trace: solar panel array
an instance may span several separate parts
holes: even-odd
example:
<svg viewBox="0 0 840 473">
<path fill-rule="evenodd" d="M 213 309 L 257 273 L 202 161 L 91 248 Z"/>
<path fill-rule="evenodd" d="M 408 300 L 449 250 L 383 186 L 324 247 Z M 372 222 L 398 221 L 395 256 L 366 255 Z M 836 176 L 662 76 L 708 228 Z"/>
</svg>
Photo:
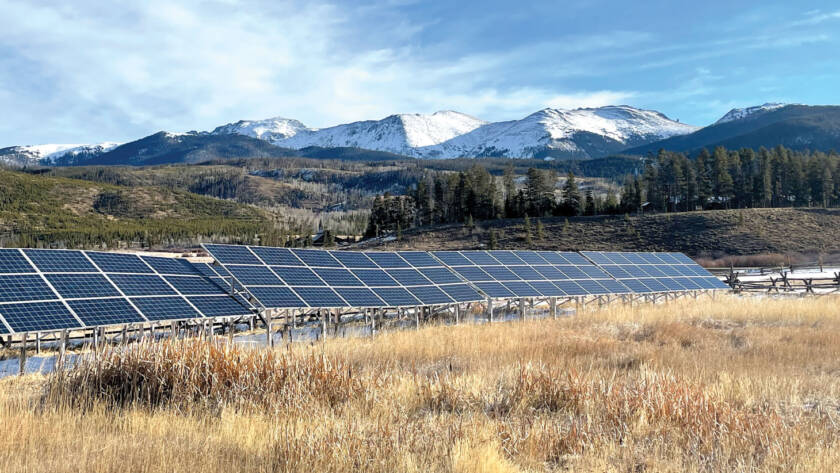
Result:
<svg viewBox="0 0 840 473">
<path fill-rule="evenodd" d="M 468 302 L 483 300 L 484 296 L 477 291 L 430 254 L 422 251 L 382 252 L 352 252 L 227 245 L 206 245 L 205 249 L 265 308 L 329 308 L 358 307 L 365 308 L 400 307 Z"/>
<path fill-rule="evenodd" d="M 71 329 L 168 320 L 182 320 L 206 317 L 247 315 L 253 313 L 242 298 L 236 299 L 225 291 L 226 282 L 210 265 L 194 264 L 181 259 L 76 250 L 0 249 L 0 334 Z"/>
<path fill-rule="evenodd" d="M 682 253 L 605 252 L 582 252 L 581 254 L 596 264 L 611 276 L 629 287 L 636 293 L 654 293 L 679 291 L 729 289 L 729 287 Z"/>
</svg>

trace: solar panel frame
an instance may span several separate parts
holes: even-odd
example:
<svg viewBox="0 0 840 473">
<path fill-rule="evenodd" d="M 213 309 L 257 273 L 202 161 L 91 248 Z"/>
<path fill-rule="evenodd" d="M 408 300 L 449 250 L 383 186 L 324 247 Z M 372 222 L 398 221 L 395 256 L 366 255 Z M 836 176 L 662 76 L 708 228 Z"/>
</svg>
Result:
<svg viewBox="0 0 840 473">
<path fill-rule="evenodd" d="M 5 302 L 16 302 L 37 301 L 60 300 L 59 295 L 44 280 L 41 275 L 35 274 L 24 274 L 16 275 L 2 274 L 0 277 L 0 303 Z"/>
<path fill-rule="evenodd" d="M 21 302 L 0 305 L 0 316 L 11 328 L 14 333 L 39 332 L 66 329 L 81 329 L 83 325 L 74 314 L 70 312 L 62 301 L 40 301 L 38 302 Z"/>
<path fill-rule="evenodd" d="M 412 268 L 412 265 L 410 264 L 395 252 L 369 252 L 365 254 L 382 269 L 401 269 Z"/>
<path fill-rule="evenodd" d="M 19 249 L 0 249 L 0 274 L 25 274 L 36 273 L 36 269 L 24 256 Z"/>
<path fill-rule="evenodd" d="M 83 299 L 113 297 L 118 297 L 122 295 L 116 287 L 102 273 L 49 273 L 44 275 L 46 279 L 57 293 L 64 299 Z"/>
<path fill-rule="evenodd" d="M 347 307 L 350 305 L 336 293 L 332 288 L 324 286 L 313 287 L 296 287 L 294 290 L 301 299 L 311 307 L 328 308 L 340 308 Z"/>
<path fill-rule="evenodd" d="M 29 260 L 37 269 L 40 273 L 95 273 L 99 271 L 93 264 L 81 251 L 75 250 L 28 249 L 24 249 L 23 252 Z"/>
<path fill-rule="evenodd" d="M 67 303 L 80 320 L 81 319 L 85 326 L 90 327 L 138 323 L 146 322 L 147 320 L 125 297 L 115 297 L 114 298 L 98 299 L 80 299 L 67 301 Z"/>
<path fill-rule="evenodd" d="M 145 274 L 153 274 L 154 270 L 135 254 L 131 254 L 111 253 L 86 251 L 85 253 L 99 270 L 105 273 L 122 273 Z"/>
<path fill-rule="evenodd" d="M 409 292 L 425 305 L 450 304 L 455 301 L 437 286 L 432 286 L 428 285 L 426 286 L 419 286 L 406 288 L 410 291 Z"/>
</svg>

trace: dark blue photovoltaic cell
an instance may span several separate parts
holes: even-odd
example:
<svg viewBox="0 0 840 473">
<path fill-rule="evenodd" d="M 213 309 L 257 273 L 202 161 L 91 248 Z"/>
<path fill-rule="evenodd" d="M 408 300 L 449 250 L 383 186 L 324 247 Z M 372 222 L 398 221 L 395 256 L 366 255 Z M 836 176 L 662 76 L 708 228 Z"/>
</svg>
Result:
<svg viewBox="0 0 840 473">
<path fill-rule="evenodd" d="M 538 271 L 545 279 L 552 280 L 563 280 L 568 279 L 566 275 L 554 267 L 552 266 L 534 266 L 534 269 Z"/>
<path fill-rule="evenodd" d="M 568 261 L 557 253 L 549 251 L 538 251 L 537 253 L 550 264 L 568 264 Z"/>
<path fill-rule="evenodd" d="M 303 308 L 307 306 L 298 296 L 294 294 L 290 288 L 284 287 L 254 287 L 248 290 L 265 308 Z"/>
<path fill-rule="evenodd" d="M 251 266 L 227 265 L 226 268 L 240 283 L 247 286 L 254 285 L 282 285 L 282 281 L 270 270 L 264 266 Z"/>
<path fill-rule="evenodd" d="M 383 307 L 388 305 L 369 289 L 368 288 L 346 287 L 344 288 L 335 288 L 336 292 L 351 306 L 358 307 Z"/>
<path fill-rule="evenodd" d="M 682 264 L 680 260 L 676 258 L 670 253 L 656 253 L 654 254 L 667 264 Z"/>
<path fill-rule="evenodd" d="M 350 251 L 331 251 L 330 254 L 342 263 L 345 267 L 354 269 L 359 268 L 378 268 L 378 266 L 369 258 L 363 253 Z"/>
<path fill-rule="evenodd" d="M 6 321 L 14 332 L 24 332 L 58 330 L 68 328 L 81 328 L 79 323 L 61 302 L 29 302 L 0 305 L 0 314 Z"/>
<path fill-rule="evenodd" d="M 324 286 L 325 284 L 311 269 L 302 267 L 275 267 L 270 268 L 288 285 L 291 286 Z"/>
<path fill-rule="evenodd" d="M 417 268 L 430 267 L 438 267 L 442 264 L 428 253 L 420 251 L 401 251 L 397 253 L 405 260 L 413 266 Z"/>
<path fill-rule="evenodd" d="M 384 270 L 378 269 L 373 270 L 371 269 L 357 269 L 352 271 L 355 275 L 369 287 L 384 286 L 399 286 L 399 283 L 387 274 Z"/>
<path fill-rule="evenodd" d="M 484 299 L 484 297 L 469 285 L 465 284 L 455 284 L 451 285 L 444 285 L 439 287 L 457 302 L 464 302 L 479 301 Z"/>
<path fill-rule="evenodd" d="M 614 252 L 609 252 L 611 253 L 606 253 L 607 257 L 615 264 L 632 264 L 622 253 Z"/>
<path fill-rule="evenodd" d="M 85 252 L 101 270 L 106 273 L 153 273 L 153 270 L 136 255 L 128 254 L 93 252 Z"/>
<path fill-rule="evenodd" d="M 499 281 L 506 281 L 521 280 L 521 278 L 515 274 L 506 267 L 502 266 L 485 266 L 483 269 L 495 279 Z"/>
<path fill-rule="evenodd" d="M 291 250 L 285 248 L 259 247 L 254 246 L 250 249 L 267 265 L 292 266 L 304 266 L 304 263 L 291 252 Z"/>
<path fill-rule="evenodd" d="M 640 256 L 645 260 L 647 264 L 651 264 L 656 265 L 666 264 L 666 262 L 659 258 L 656 254 L 652 253 L 641 253 Z"/>
<path fill-rule="evenodd" d="M 442 304 L 453 303 L 452 299 L 437 287 L 433 286 L 423 286 L 419 287 L 412 287 L 408 289 L 414 296 L 424 304 Z"/>
<path fill-rule="evenodd" d="M 206 277 L 216 277 L 220 275 L 217 272 L 210 264 L 206 263 L 198 263 L 190 262 L 192 266 L 199 275 Z M 226 276 L 228 274 L 225 270 Z M 218 268 L 222 268 L 220 265 Z"/>
<path fill-rule="evenodd" d="M 309 266 L 314 267 L 343 267 L 340 262 L 333 257 L 329 252 L 321 250 L 312 250 L 294 249 L 293 252 L 296 256 Z"/>
<path fill-rule="evenodd" d="M 127 296 L 177 295 L 177 293 L 157 275 L 112 274 L 108 276 L 114 284 Z"/>
<path fill-rule="evenodd" d="M 656 267 L 658 269 L 663 272 L 666 276 L 670 277 L 674 277 L 679 276 L 681 275 L 679 271 L 674 266 L 670 265 L 661 265 Z"/>
<path fill-rule="evenodd" d="M 431 253 L 441 261 L 447 265 L 452 266 L 468 266 L 474 264 L 460 253 L 456 251 L 436 251 Z"/>
<path fill-rule="evenodd" d="M 510 282 L 504 282 L 505 286 L 513 292 L 518 297 L 537 297 L 541 295 L 540 292 L 535 289 L 529 284 L 523 281 L 512 281 Z"/>
<path fill-rule="evenodd" d="M 614 262 L 609 259 L 604 253 L 600 252 L 594 252 L 586 251 L 581 253 L 582 255 L 590 260 L 596 264 L 605 265 L 614 264 Z"/>
<path fill-rule="evenodd" d="M 590 294 L 587 291 L 574 281 L 554 281 L 553 283 L 567 295 L 572 296 L 577 296 Z"/>
<path fill-rule="evenodd" d="M 499 250 L 492 250 L 487 252 L 502 264 L 507 265 L 521 265 L 525 263 L 511 251 Z"/>
<path fill-rule="evenodd" d="M 545 278 L 538 272 L 531 267 L 527 266 L 510 266 L 509 269 L 515 274 L 524 280 L 545 280 Z"/>
<path fill-rule="evenodd" d="M 197 271 L 194 265 L 186 259 L 145 256 L 141 256 L 140 258 L 151 266 L 156 271 L 160 274 L 183 275 L 195 275 Z"/>
<path fill-rule="evenodd" d="M 396 287 L 398 288 L 376 288 L 372 290 L 390 307 L 422 305 L 416 298 L 405 289 Z"/>
<path fill-rule="evenodd" d="M 574 265 L 590 265 L 591 263 L 585 258 L 578 253 L 570 252 L 560 252 L 559 254 L 564 258 Z"/>
<path fill-rule="evenodd" d="M 392 269 L 387 271 L 388 274 L 404 286 L 430 285 L 432 283 L 420 274 L 416 269 Z"/>
<path fill-rule="evenodd" d="M 203 317 L 198 312 L 181 297 L 135 297 L 130 299 L 146 318 L 153 321 L 189 319 Z"/>
<path fill-rule="evenodd" d="M 0 334 L 10 334 L 9 329 L 7 329 L 5 325 L 2 321 L 2 318 L 0 318 Z"/>
<path fill-rule="evenodd" d="M 654 292 L 649 288 L 639 280 L 635 279 L 622 280 L 622 283 L 630 289 L 634 293 L 645 293 Z"/>
<path fill-rule="evenodd" d="M 645 260 L 643 259 L 639 253 L 625 253 L 625 257 L 633 264 L 646 264 Z"/>
<path fill-rule="evenodd" d="M 578 266 L 568 265 L 559 265 L 555 267 L 560 271 L 567 276 L 567 278 L 575 280 L 580 279 L 589 279 L 584 272 L 580 270 Z"/>
<path fill-rule="evenodd" d="M 613 280 L 598 280 L 599 284 L 606 288 L 609 293 L 614 294 L 623 294 L 632 292 L 628 287 L 621 282 Z"/>
<path fill-rule="evenodd" d="M 95 299 L 67 301 L 70 307 L 86 326 L 92 326 L 111 325 L 144 322 L 145 320 L 125 298 L 113 298 L 111 299 Z"/>
<path fill-rule="evenodd" d="M 615 265 L 603 265 L 602 268 L 611 276 L 615 278 L 620 279 L 633 278 L 634 276 L 629 273 L 623 266 Z"/>
<path fill-rule="evenodd" d="M 0 275 L 0 302 L 31 301 L 58 300 L 58 297 L 43 280 L 39 275 L 33 274 L 11 276 L 7 275 Z"/>
<path fill-rule="evenodd" d="M 253 314 L 249 308 L 245 307 L 230 296 L 193 296 L 187 298 L 199 311 L 207 317 L 243 316 Z"/>
<path fill-rule="evenodd" d="M 349 305 L 337 295 L 333 289 L 325 287 L 298 287 L 294 289 L 305 302 L 312 307 L 322 307 L 326 308 L 341 307 L 345 307 Z"/>
<path fill-rule="evenodd" d="M 226 295 L 226 292 L 218 285 L 207 278 L 186 276 L 166 276 L 165 278 L 181 295 Z"/>
<path fill-rule="evenodd" d="M 680 284 L 676 279 L 670 278 L 660 278 L 658 281 L 664 285 L 669 291 L 680 291 L 685 290 L 685 287 Z"/>
<path fill-rule="evenodd" d="M 549 263 L 543 258 L 535 251 L 515 251 L 514 254 L 527 263 L 531 265 L 544 265 Z"/>
<path fill-rule="evenodd" d="M 108 297 L 118 297 L 121 295 L 113 285 L 101 274 L 47 274 L 46 278 L 59 294 L 65 298 L 85 298 Z"/>
<path fill-rule="evenodd" d="M 646 265 L 642 266 L 639 266 L 642 270 L 652 277 L 666 277 L 667 275 L 656 266 L 652 265 Z"/>
<path fill-rule="evenodd" d="M 97 270 L 88 260 L 81 251 L 69 250 L 48 250 L 26 249 L 23 250 L 40 271 L 45 272 L 97 272 Z"/>
<path fill-rule="evenodd" d="M 690 290 L 694 290 L 703 289 L 703 286 L 697 283 L 694 278 L 683 277 L 678 279 L 678 282 L 685 287 Z"/>
<path fill-rule="evenodd" d="M 634 264 L 629 265 L 625 265 L 620 267 L 632 278 L 639 278 L 650 277 L 649 273 L 645 272 L 642 267 Z"/>
<path fill-rule="evenodd" d="M 17 249 L 0 249 L 0 273 L 34 273 L 35 269 L 31 266 Z"/>
<path fill-rule="evenodd" d="M 492 281 L 495 279 L 480 268 L 473 266 L 464 266 L 462 267 L 454 267 L 453 269 L 458 273 L 465 279 L 472 282 L 483 281 Z"/>
<path fill-rule="evenodd" d="M 463 280 L 447 268 L 440 267 L 438 268 L 423 268 L 419 270 L 423 275 L 435 284 L 440 284 L 459 283 Z"/>
<path fill-rule="evenodd" d="M 594 280 L 580 280 L 576 281 L 581 287 L 591 294 L 599 295 L 602 294 L 608 294 L 609 292 L 606 288 L 596 281 Z"/>
<path fill-rule="evenodd" d="M 219 262 L 223 264 L 253 264 L 257 265 L 262 264 L 258 258 L 245 246 L 225 245 L 204 245 L 205 249 Z"/>
<path fill-rule="evenodd" d="M 515 294 L 508 289 L 500 283 L 496 282 L 479 282 L 474 284 L 490 298 L 504 298 L 515 297 Z"/>
<path fill-rule="evenodd" d="M 565 295 L 565 292 L 561 290 L 555 285 L 548 281 L 533 281 L 529 283 L 532 287 L 538 291 L 544 296 L 550 297 L 561 296 Z"/>
<path fill-rule="evenodd" d="M 378 265 L 383 268 L 410 268 L 411 265 L 395 253 L 391 252 L 370 252 L 365 254 Z"/>
<path fill-rule="evenodd" d="M 594 266 L 579 266 L 579 269 L 585 273 L 589 278 L 597 279 L 604 278 L 609 278 L 609 275 L 599 268 Z"/>
<path fill-rule="evenodd" d="M 480 266 L 498 266 L 502 264 L 485 251 L 463 251 L 461 254 L 468 259 L 474 264 Z"/>
<path fill-rule="evenodd" d="M 349 270 L 340 268 L 316 268 L 314 271 L 325 281 L 328 286 L 364 286 L 364 283 L 352 274 Z"/>
<path fill-rule="evenodd" d="M 646 278 L 638 280 L 646 286 L 651 289 L 652 292 L 664 292 L 668 291 L 667 287 L 663 284 L 657 279 L 651 278 Z"/>
</svg>

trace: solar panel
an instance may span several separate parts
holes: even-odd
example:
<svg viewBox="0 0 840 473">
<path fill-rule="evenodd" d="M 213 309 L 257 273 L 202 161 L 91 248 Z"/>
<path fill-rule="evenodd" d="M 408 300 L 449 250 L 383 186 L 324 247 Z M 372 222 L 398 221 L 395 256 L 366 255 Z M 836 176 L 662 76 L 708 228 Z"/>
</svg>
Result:
<svg viewBox="0 0 840 473">
<path fill-rule="evenodd" d="M 386 271 L 394 279 L 404 286 L 409 286 L 430 285 L 431 283 L 428 279 L 424 277 L 415 269 L 391 269 Z"/>
<path fill-rule="evenodd" d="M 86 326 L 92 326 L 111 325 L 142 322 L 146 321 L 126 299 L 122 298 L 112 298 L 108 299 L 98 299 L 78 300 L 68 301 L 68 304 Z"/>
<path fill-rule="evenodd" d="M 313 307 L 331 308 L 338 307 L 345 307 L 348 305 L 333 289 L 325 287 L 299 287 L 294 290 L 307 304 Z"/>
<path fill-rule="evenodd" d="M 580 266 L 568 265 L 559 265 L 555 267 L 564 274 L 570 279 L 576 280 L 581 279 L 589 279 L 587 275 L 582 270 Z"/>
<path fill-rule="evenodd" d="M 30 274 L 12 276 L 6 275 L 0 275 L 0 302 L 29 301 L 56 300 L 59 298 L 43 280 L 39 275 Z"/>
<path fill-rule="evenodd" d="M 569 280 L 567 281 L 554 281 L 553 284 L 563 291 L 566 295 L 573 296 L 582 296 L 587 295 L 590 293 L 574 281 Z"/>
<path fill-rule="evenodd" d="M 424 276 L 435 284 L 440 284 L 459 283 L 463 280 L 447 268 L 441 267 L 439 268 L 423 268 L 419 270 Z"/>
<path fill-rule="evenodd" d="M 580 286 L 590 294 L 596 295 L 600 295 L 609 294 L 609 291 L 603 286 L 594 280 L 580 280 L 576 281 Z"/>
<path fill-rule="evenodd" d="M 369 287 L 386 286 L 399 286 L 399 283 L 390 276 L 383 270 L 379 269 L 372 270 L 364 269 L 351 270 L 355 275 Z"/>
<path fill-rule="evenodd" d="M 317 250 L 311 250 L 295 249 L 291 251 L 302 261 L 308 266 L 321 267 L 342 267 L 341 263 L 337 260 L 329 253 L 327 251 Z"/>
<path fill-rule="evenodd" d="M 431 267 L 438 267 L 442 264 L 428 253 L 419 251 L 401 251 L 397 253 L 402 258 L 416 268 Z"/>
<path fill-rule="evenodd" d="M 223 264 L 246 264 L 259 265 L 263 263 L 245 246 L 227 245 L 204 245 L 205 249 L 219 262 Z"/>
<path fill-rule="evenodd" d="M 0 273 L 34 273 L 35 270 L 17 249 L 0 249 Z"/>
<path fill-rule="evenodd" d="M 364 307 L 383 307 L 388 305 L 377 296 L 371 289 L 358 287 L 339 287 L 334 290 L 351 306 Z"/>
<path fill-rule="evenodd" d="M 548 281 L 532 281 L 528 283 L 540 293 L 544 296 L 550 297 L 563 296 L 565 295 L 565 292 L 561 290 L 555 285 Z"/>
<path fill-rule="evenodd" d="M 119 297 L 121 295 L 115 287 L 101 274 L 48 274 L 44 276 L 61 296 L 68 299 L 75 298 Z"/>
<path fill-rule="evenodd" d="M 548 263 L 545 259 L 540 256 L 537 252 L 533 251 L 515 251 L 514 254 L 526 263 L 533 265 L 543 265 Z"/>
<path fill-rule="evenodd" d="M 566 275 L 555 267 L 545 265 L 547 266 L 535 266 L 534 269 L 542 275 L 544 279 L 553 280 L 564 280 L 569 278 Z"/>
<path fill-rule="evenodd" d="M 329 253 L 347 268 L 370 268 L 375 269 L 379 267 L 369 258 L 365 254 L 360 252 L 342 251 L 333 251 Z"/>
<path fill-rule="evenodd" d="M 502 281 L 509 281 L 520 280 L 521 278 L 515 274 L 509 269 L 503 266 L 485 266 L 484 268 L 485 272 L 492 276 L 495 280 Z"/>
<path fill-rule="evenodd" d="M 521 265 L 525 263 L 523 261 L 511 251 L 501 250 L 493 250 L 487 252 L 501 263 L 507 265 Z"/>
<path fill-rule="evenodd" d="M 226 293 L 221 287 L 210 280 L 202 277 L 180 276 L 166 276 L 165 279 L 182 295 L 226 295 Z M 167 294 L 165 292 L 161 294 Z"/>
<path fill-rule="evenodd" d="M 103 272 L 110 273 L 153 273 L 153 270 L 136 255 L 112 253 L 92 252 L 85 252 Z"/>
<path fill-rule="evenodd" d="M 587 265 L 592 264 L 588 260 L 581 255 L 577 253 L 571 252 L 560 252 L 559 255 L 566 259 L 570 264 L 577 265 Z"/>
<path fill-rule="evenodd" d="M 518 297 L 537 297 L 542 294 L 529 284 L 523 281 L 510 281 L 503 284 L 510 290 Z"/>
<path fill-rule="evenodd" d="M 410 268 L 411 265 L 395 253 L 385 252 L 373 252 L 365 254 L 381 268 Z"/>
<path fill-rule="evenodd" d="M 468 266 L 473 264 L 470 260 L 463 256 L 460 252 L 454 251 L 436 251 L 431 253 L 445 264 L 449 266 Z"/>
<path fill-rule="evenodd" d="M 606 279 L 604 280 L 598 280 L 598 283 L 605 287 L 609 293 L 614 294 L 624 294 L 633 292 L 630 288 L 621 282 L 613 280 Z"/>
<path fill-rule="evenodd" d="M 653 278 L 640 278 L 638 281 L 645 285 L 647 287 L 653 292 L 667 292 L 668 288 L 662 283 L 661 283 L 659 279 Z"/>
<path fill-rule="evenodd" d="M 465 302 L 480 301 L 484 299 L 483 296 L 470 286 L 467 284 L 455 284 L 451 285 L 444 285 L 439 287 L 457 302 Z"/>
<path fill-rule="evenodd" d="M 160 277 L 156 275 L 113 274 L 108 276 L 114 284 L 127 296 L 176 295 L 177 293 Z"/>
<path fill-rule="evenodd" d="M 308 306 L 288 287 L 269 287 L 259 286 L 257 287 L 249 288 L 249 292 L 265 307 L 274 308 L 304 308 Z"/>
<path fill-rule="evenodd" d="M 275 273 L 289 286 L 324 286 L 325 284 L 311 269 L 303 267 L 278 267 L 274 266 L 270 269 Z"/>
<path fill-rule="evenodd" d="M 635 279 L 628 279 L 621 282 L 627 287 L 634 293 L 646 293 L 655 292 L 651 288 L 647 287 L 641 280 Z"/>
<path fill-rule="evenodd" d="M 42 272 L 60 272 L 64 273 L 93 272 L 98 271 L 80 251 L 66 250 L 49 250 L 27 249 L 23 250 L 26 255 L 35 265 Z"/>
<path fill-rule="evenodd" d="M 474 282 L 483 281 L 492 281 L 495 279 L 480 268 L 476 266 L 461 266 L 452 268 L 462 277 L 468 281 Z"/>
<path fill-rule="evenodd" d="M 502 284 L 498 282 L 479 282 L 475 283 L 476 288 L 477 287 L 488 296 L 492 298 L 508 298 L 515 297 L 515 294 L 512 292 Z"/>
<path fill-rule="evenodd" d="M 174 320 L 189 319 L 202 317 L 186 300 L 181 297 L 173 297 L 141 297 L 131 298 L 132 302 L 149 321 Z"/>
<path fill-rule="evenodd" d="M 81 328 L 80 324 L 62 302 L 38 302 L 16 303 L 0 305 L 0 313 L 14 332 L 25 332 L 58 330 L 68 328 Z"/>
<path fill-rule="evenodd" d="M 282 283 L 278 277 L 266 266 L 254 266 L 232 265 L 227 265 L 226 268 L 238 281 L 244 285 L 281 285 Z"/>
<path fill-rule="evenodd" d="M 473 264 L 481 266 L 498 266 L 503 264 L 491 256 L 491 255 L 484 251 L 474 251 L 472 252 L 462 252 L 461 254 L 468 259 Z"/>
<path fill-rule="evenodd" d="M 253 246 L 249 248 L 267 265 L 290 266 L 304 266 L 304 263 L 287 248 L 261 247 Z"/>
<path fill-rule="evenodd" d="M 424 304 L 445 304 L 452 303 L 454 300 L 447 295 L 437 287 L 433 286 L 421 286 L 408 288 L 408 289 L 414 296 Z"/>
<path fill-rule="evenodd" d="M 510 266 L 509 269 L 515 274 L 524 280 L 544 280 L 545 278 L 540 274 L 536 270 L 529 266 Z"/>
<path fill-rule="evenodd" d="M 315 271 L 320 278 L 323 279 L 326 284 L 330 286 L 364 286 L 364 283 L 357 278 L 348 269 L 332 268 L 316 268 Z"/>
<path fill-rule="evenodd" d="M 389 306 L 393 307 L 422 305 L 418 299 L 417 299 L 404 288 L 397 287 L 375 288 L 372 290 Z"/>
<path fill-rule="evenodd" d="M 191 296 L 186 299 L 191 303 L 202 313 L 208 317 L 244 316 L 252 314 L 251 310 L 239 303 L 234 299 L 228 296 Z"/>
<path fill-rule="evenodd" d="M 171 258 L 147 256 L 140 256 L 140 258 L 153 268 L 158 274 L 185 275 L 195 275 L 197 271 L 194 265 L 187 260 L 178 258 Z"/>
<path fill-rule="evenodd" d="M 538 251 L 537 253 L 550 264 L 568 264 L 568 261 L 557 253 L 549 251 Z"/>
</svg>

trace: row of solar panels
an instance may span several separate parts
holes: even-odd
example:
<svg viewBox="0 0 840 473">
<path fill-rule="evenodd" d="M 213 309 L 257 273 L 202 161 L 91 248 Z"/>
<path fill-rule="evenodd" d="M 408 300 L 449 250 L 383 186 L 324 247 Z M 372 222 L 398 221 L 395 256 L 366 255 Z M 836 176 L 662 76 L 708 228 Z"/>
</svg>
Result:
<svg viewBox="0 0 840 473">
<path fill-rule="evenodd" d="M 450 251 L 350 252 L 230 245 L 206 245 L 205 249 L 253 296 L 255 302 L 266 308 L 398 307 L 476 301 L 488 298 L 553 297 L 617 294 L 643 294 L 692 290 L 727 289 L 725 285 L 687 257 L 679 253 L 584 253 L 540 251 Z"/>
<path fill-rule="evenodd" d="M 228 284 L 209 264 L 195 264 L 183 259 L 73 250 L 0 249 L 0 334 L 92 327 L 108 325 L 192 319 L 206 317 L 226 317 L 252 314 L 251 306 L 245 299 L 232 297 L 226 290 Z"/>
</svg>

